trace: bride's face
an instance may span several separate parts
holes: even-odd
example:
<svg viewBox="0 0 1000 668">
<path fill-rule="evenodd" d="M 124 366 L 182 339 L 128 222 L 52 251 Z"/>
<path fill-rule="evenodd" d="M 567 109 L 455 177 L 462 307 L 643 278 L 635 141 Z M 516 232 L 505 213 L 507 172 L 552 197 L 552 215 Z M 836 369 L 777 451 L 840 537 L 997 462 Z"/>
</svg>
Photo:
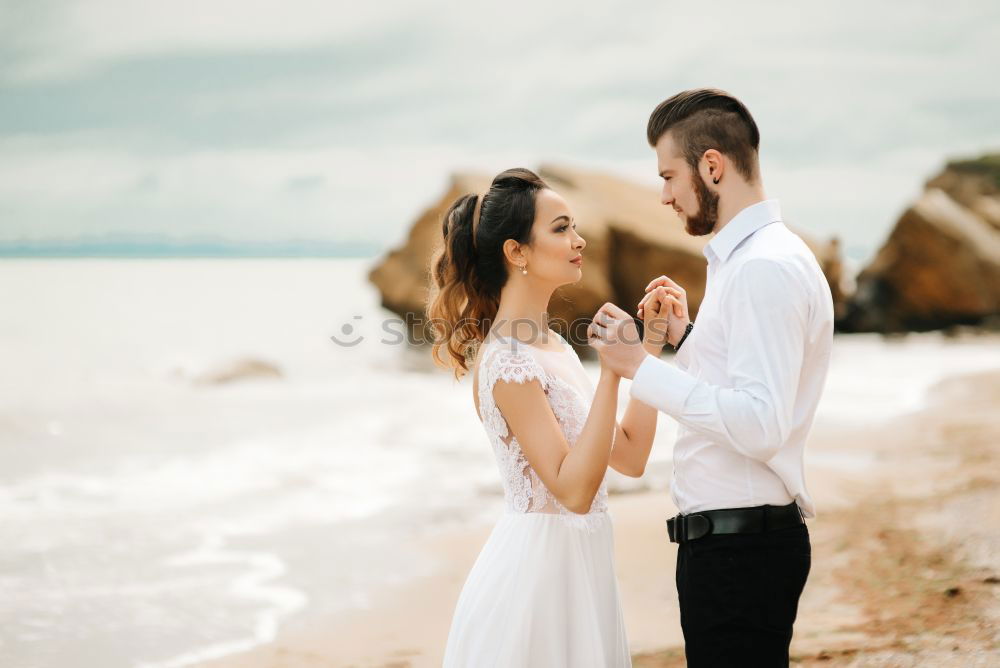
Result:
<svg viewBox="0 0 1000 668">
<path fill-rule="evenodd" d="M 525 256 L 528 275 L 522 278 L 532 278 L 560 285 L 578 281 L 582 276 L 582 252 L 587 243 L 577 232 L 574 217 L 565 200 L 553 190 L 545 188 L 537 192 L 535 204 L 535 218 L 532 230 L 533 242 L 530 248 L 525 248 Z"/>
</svg>

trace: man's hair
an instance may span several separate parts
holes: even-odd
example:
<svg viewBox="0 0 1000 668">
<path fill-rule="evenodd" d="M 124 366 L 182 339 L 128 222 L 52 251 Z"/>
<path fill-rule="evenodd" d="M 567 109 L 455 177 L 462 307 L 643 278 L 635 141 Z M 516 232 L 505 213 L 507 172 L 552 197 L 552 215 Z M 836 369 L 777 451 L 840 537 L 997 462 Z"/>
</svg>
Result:
<svg viewBox="0 0 1000 668">
<path fill-rule="evenodd" d="M 756 182 L 759 170 L 758 154 L 759 142 L 759 130 L 749 111 L 738 99 L 719 89 L 702 88 L 683 91 L 660 103 L 651 114 L 647 126 L 647 141 L 652 148 L 668 130 L 692 169 L 697 172 L 699 161 L 706 151 L 714 148 L 732 160 L 738 172 L 749 182 Z"/>
</svg>

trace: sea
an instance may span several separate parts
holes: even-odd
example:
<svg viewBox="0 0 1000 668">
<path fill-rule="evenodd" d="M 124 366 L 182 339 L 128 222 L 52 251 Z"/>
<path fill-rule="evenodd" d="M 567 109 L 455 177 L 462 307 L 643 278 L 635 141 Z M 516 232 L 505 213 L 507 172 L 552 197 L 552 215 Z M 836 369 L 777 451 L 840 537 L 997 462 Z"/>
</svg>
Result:
<svg viewBox="0 0 1000 668">
<path fill-rule="evenodd" d="M 493 522 L 502 508 L 501 488 L 489 444 L 474 411 L 469 380 L 435 367 L 426 348 L 406 343 L 400 318 L 384 308 L 366 274 L 378 258 L 113 258 L 17 258 L 0 262 L 0 665 L 13 668 L 181 667 L 248 649 L 274 639 L 279 630 L 333 613 L 365 607 L 376 592 L 434 570 L 428 554 L 409 547 L 429 535 Z M 866 334 L 836 336 L 829 380 L 817 416 L 817 428 L 873 424 L 923 408 L 931 385 L 951 375 L 1000 368 L 1000 340 L 995 335 L 951 337 L 929 332 L 892 338 Z M 609 473 L 613 493 L 667 488 L 675 425 L 661 414 L 651 466 L 639 481 Z M 861 467 L 878 464 L 829 450 L 811 455 L 815 465 Z M 265 371 L 227 382 L 210 381 L 234 366 L 250 364 Z M 597 362 L 584 362 L 596 382 Z"/>
</svg>

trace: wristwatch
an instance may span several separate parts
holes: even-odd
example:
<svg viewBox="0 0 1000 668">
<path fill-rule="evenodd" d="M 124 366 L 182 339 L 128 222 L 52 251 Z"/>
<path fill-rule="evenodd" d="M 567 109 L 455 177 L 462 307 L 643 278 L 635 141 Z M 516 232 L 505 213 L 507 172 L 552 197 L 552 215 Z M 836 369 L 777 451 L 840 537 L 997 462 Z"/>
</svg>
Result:
<svg viewBox="0 0 1000 668">
<path fill-rule="evenodd" d="M 673 346 L 675 352 L 679 351 L 679 349 L 693 329 L 694 325 L 693 321 L 687 325 L 684 333 L 679 341 L 676 346 Z"/>
</svg>

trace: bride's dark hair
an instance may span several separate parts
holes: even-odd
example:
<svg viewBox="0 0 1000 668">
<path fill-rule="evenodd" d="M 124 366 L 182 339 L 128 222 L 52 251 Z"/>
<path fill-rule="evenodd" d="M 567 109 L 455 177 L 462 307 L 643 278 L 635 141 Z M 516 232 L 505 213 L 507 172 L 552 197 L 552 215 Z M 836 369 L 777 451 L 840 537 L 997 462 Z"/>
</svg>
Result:
<svg viewBox="0 0 1000 668">
<path fill-rule="evenodd" d="M 438 365 L 453 369 L 457 379 L 469 370 L 470 352 L 474 353 L 475 345 L 484 340 L 498 309 L 501 289 L 508 279 L 510 269 L 503 252 L 503 244 L 508 238 L 529 246 L 535 214 L 535 196 L 538 191 L 549 186 L 538 176 L 525 168 L 513 168 L 498 174 L 485 195 L 469 194 L 459 197 L 445 212 L 442 222 L 443 245 L 434 254 L 431 265 L 432 282 L 427 311 L 433 336 L 432 357 Z M 448 356 L 442 356 L 442 347 Z"/>
</svg>

